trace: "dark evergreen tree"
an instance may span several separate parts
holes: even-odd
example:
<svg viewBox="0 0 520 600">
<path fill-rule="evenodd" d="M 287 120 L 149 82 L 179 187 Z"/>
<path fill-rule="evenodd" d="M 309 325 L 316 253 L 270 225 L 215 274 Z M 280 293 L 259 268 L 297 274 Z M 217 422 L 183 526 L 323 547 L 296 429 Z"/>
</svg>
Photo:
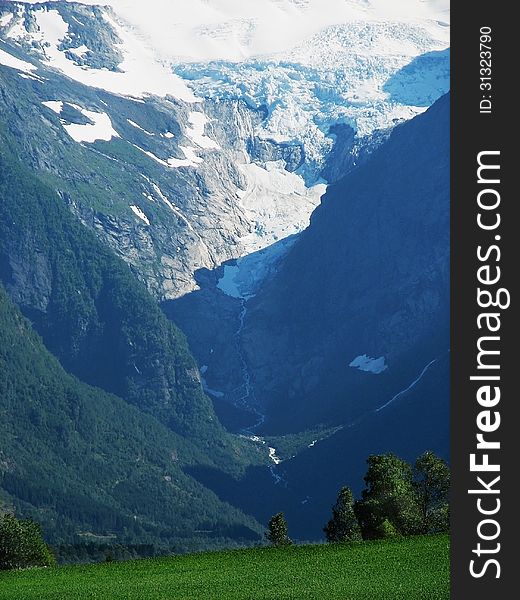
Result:
<svg viewBox="0 0 520 600">
<path fill-rule="evenodd" d="M 268 530 L 266 533 L 266 539 L 274 546 L 287 546 L 292 544 L 292 540 L 288 537 L 288 528 L 286 520 L 283 513 L 281 512 L 273 516 L 269 521 L 268 526 Z"/>
<path fill-rule="evenodd" d="M 363 491 L 361 500 L 355 503 L 355 513 L 358 519 L 364 539 L 374 539 L 399 535 L 411 535 L 420 531 L 420 513 L 413 484 L 412 469 L 406 462 L 392 454 L 371 455 L 367 461 L 369 466 L 365 479 L 366 487 Z"/>
<path fill-rule="evenodd" d="M 339 493 L 335 504 L 332 508 L 332 517 L 324 528 L 324 530 L 328 542 L 341 542 L 361 540 L 361 530 L 355 514 L 353 506 L 354 502 L 353 495 L 349 487 L 343 486 Z"/>
<path fill-rule="evenodd" d="M 56 563 L 53 555 L 43 539 L 41 528 L 38 523 L 28 520 L 18 520 L 14 515 L 6 514 L 0 518 L 0 570 L 14 569 L 41 566 L 52 566 Z"/>
<path fill-rule="evenodd" d="M 447 463 L 429 450 L 423 454 L 416 460 L 413 473 L 413 483 L 420 512 L 420 532 L 425 534 L 445 531 L 449 531 L 449 505 L 450 471 Z"/>
</svg>

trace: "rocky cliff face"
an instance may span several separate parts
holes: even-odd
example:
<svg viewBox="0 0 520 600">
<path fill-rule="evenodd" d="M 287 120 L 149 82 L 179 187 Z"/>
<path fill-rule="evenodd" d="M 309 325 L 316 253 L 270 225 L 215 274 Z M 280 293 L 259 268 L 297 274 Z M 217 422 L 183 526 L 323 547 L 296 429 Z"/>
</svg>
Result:
<svg viewBox="0 0 520 600">
<path fill-rule="evenodd" d="M 0 104 L 7 118 L 6 125 L 19 142 L 20 155 L 33 168 L 45 174 L 49 181 L 75 214 L 128 263 L 158 299 L 176 298 L 197 288 L 193 275 L 200 268 L 215 269 L 225 261 L 249 252 L 241 240 L 254 232 L 256 222 L 241 201 L 249 186 L 248 175 L 241 167 L 255 159 L 261 164 L 276 161 L 282 169 L 295 170 L 303 160 L 300 146 L 259 139 L 254 131 L 265 116 L 265 109 L 249 107 L 240 97 L 218 101 L 197 99 L 180 79 L 159 69 L 153 59 L 146 64 L 146 50 L 131 45 L 135 43 L 110 10 L 62 2 L 33 5 L 6 2 L 0 5 L 3 14 L 0 32 L 17 68 L 2 68 Z M 172 82 L 157 90 L 157 81 L 142 74 L 148 67 Z M 306 206 L 303 223 L 308 219 L 309 210 Z M 131 60 L 145 62 L 135 67 Z"/>
<path fill-rule="evenodd" d="M 74 213 L 129 263 L 152 292 L 159 298 L 176 296 L 194 289 L 192 274 L 200 267 L 214 267 L 235 255 L 236 238 L 248 232 L 248 224 L 237 205 L 238 193 L 246 184 L 243 176 L 220 148 L 203 130 L 207 119 L 201 104 L 192 105 L 174 97 L 149 99 L 146 103 L 108 93 L 70 80 L 50 69 L 44 59 L 46 47 L 36 48 L 23 40 L 31 39 L 32 27 L 28 25 L 16 46 L 46 71 L 45 77 L 22 78 L 15 70 L 7 69 L 3 72 L 1 100 L 2 112 L 10 117 L 5 124 L 18 140 L 21 156 L 33 168 L 43 173 Z M 85 17 L 86 7 L 64 11 L 60 4 L 59 11 L 24 6 L 25 20 L 19 21 L 19 26 L 34 22 L 38 15 L 57 15 L 68 24 Z M 104 47 L 95 45 L 96 51 L 88 65 L 90 70 L 98 69 L 100 60 L 104 69 L 110 69 L 112 58 L 105 58 Z M 93 8 L 91 18 L 108 39 L 117 35 L 110 25 L 99 19 L 99 9 Z M 83 56 L 80 61 L 66 59 L 78 69 L 88 59 Z M 85 40 L 76 38 L 73 29 L 68 35 L 78 43 Z M 193 136 L 203 145 L 195 151 Z"/>
</svg>

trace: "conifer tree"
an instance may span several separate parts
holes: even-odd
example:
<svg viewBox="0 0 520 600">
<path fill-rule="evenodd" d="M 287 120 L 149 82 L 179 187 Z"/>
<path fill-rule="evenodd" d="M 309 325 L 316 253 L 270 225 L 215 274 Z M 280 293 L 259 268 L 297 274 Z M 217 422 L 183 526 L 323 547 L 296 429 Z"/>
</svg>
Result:
<svg viewBox="0 0 520 600">
<path fill-rule="evenodd" d="M 412 468 L 403 460 L 393 454 L 389 453 L 381 455 L 373 455 L 368 458 L 368 471 L 364 478 L 366 486 L 362 493 L 361 499 L 355 503 L 354 510 L 361 528 L 363 539 L 375 539 L 400 535 L 411 535 L 420 533 L 420 522 L 421 516 L 416 493 L 413 485 Z"/>
<path fill-rule="evenodd" d="M 288 528 L 286 520 L 282 511 L 273 516 L 268 523 L 268 530 L 266 534 L 266 539 L 274 546 L 287 546 L 292 544 L 292 540 L 288 537 Z"/>
<path fill-rule="evenodd" d="M 421 455 L 415 462 L 413 473 L 413 485 L 415 490 L 420 511 L 420 533 L 435 533 L 449 530 L 449 504 L 450 470 L 446 462 L 429 451 Z"/>
<path fill-rule="evenodd" d="M 327 541 L 332 543 L 337 542 L 355 541 L 361 539 L 361 532 L 353 507 L 354 502 L 353 495 L 349 487 L 343 486 L 339 493 L 335 504 L 332 508 L 332 517 L 323 529 L 326 535 Z"/>
</svg>

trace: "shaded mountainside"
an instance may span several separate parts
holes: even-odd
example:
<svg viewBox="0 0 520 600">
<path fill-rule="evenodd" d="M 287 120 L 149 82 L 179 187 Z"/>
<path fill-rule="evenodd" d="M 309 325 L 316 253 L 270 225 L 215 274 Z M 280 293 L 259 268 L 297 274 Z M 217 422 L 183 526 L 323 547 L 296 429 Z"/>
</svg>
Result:
<svg viewBox="0 0 520 600">
<path fill-rule="evenodd" d="M 263 460 L 250 444 L 227 433 L 218 422 L 209 399 L 203 393 L 198 372 L 183 335 L 166 317 L 123 262 L 114 256 L 71 214 L 59 197 L 15 158 L 16 142 L 3 131 L 0 136 L 0 281 L 66 370 L 99 389 L 91 388 L 67 374 L 3 294 L 2 339 L 2 423 L 0 485 L 18 509 L 43 521 L 53 541 L 72 540 L 82 531 L 111 536 L 118 540 L 171 542 L 177 537 L 185 539 L 185 547 L 197 548 L 209 543 L 204 538 L 252 539 L 257 535 L 258 526 L 238 511 L 224 504 L 181 471 L 188 465 L 205 464 L 238 475 L 249 462 Z"/>
<path fill-rule="evenodd" d="M 380 406 L 410 383 L 430 361 L 441 358 L 449 349 L 449 97 L 445 96 L 422 115 L 396 128 L 388 139 L 365 163 L 328 189 L 308 228 L 289 252 L 275 276 L 248 305 L 243 341 L 252 373 L 257 401 L 267 407 L 272 430 L 306 427 L 321 421 L 345 424 Z"/>
<path fill-rule="evenodd" d="M 330 512 L 330 504 L 341 485 L 349 485 L 357 495 L 361 491 L 368 455 L 392 451 L 410 462 L 428 449 L 447 459 L 449 451 L 449 96 L 444 96 L 423 115 L 395 129 L 388 140 L 364 164 L 330 188 L 310 225 L 290 252 L 276 275 L 247 306 L 246 323 L 242 338 L 254 384 L 254 393 L 268 419 L 259 430 L 273 447 L 281 448 L 286 439 L 271 435 L 312 428 L 321 423 L 331 428 L 296 450 L 272 468 L 271 473 L 252 466 L 239 482 L 210 468 L 194 467 L 190 472 L 224 498 L 264 522 L 282 506 L 293 535 L 300 539 L 319 539 Z M 353 362 L 366 370 L 348 366 Z"/>
<path fill-rule="evenodd" d="M 358 498 L 363 488 L 363 478 L 367 470 L 366 460 L 369 455 L 391 452 L 411 462 L 428 449 L 448 460 L 449 436 L 449 355 L 447 353 L 430 368 L 416 385 L 382 410 L 369 412 L 354 422 L 346 424 L 327 437 L 316 434 L 311 442 L 294 452 L 295 456 L 284 460 L 269 472 L 265 468 L 249 467 L 244 478 L 237 480 L 208 467 L 193 467 L 190 471 L 198 480 L 215 491 L 221 498 L 241 508 L 264 523 L 282 506 L 288 522 L 290 535 L 299 540 L 318 540 L 323 538 L 322 528 L 330 517 L 331 504 L 342 485 L 348 485 Z M 283 438 L 266 438 L 278 448 L 284 442 Z"/>
</svg>

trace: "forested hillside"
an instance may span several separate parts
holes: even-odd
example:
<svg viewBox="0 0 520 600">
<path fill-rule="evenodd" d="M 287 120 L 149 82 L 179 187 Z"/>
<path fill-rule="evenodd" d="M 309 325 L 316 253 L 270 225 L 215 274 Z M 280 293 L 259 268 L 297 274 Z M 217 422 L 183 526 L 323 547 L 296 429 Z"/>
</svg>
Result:
<svg viewBox="0 0 520 600">
<path fill-rule="evenodd" d="M 183 548 L 215 545 L 225 539 L 238 541 L 256 539 L 259 529 L 255 521 L 226 504 L 181 471 L 185 465 L 205 464 L 237 475 L 247 462 L 263 460 L 251 443 L 228 434 L 218 423 L 209 400 L 202 391 L 197 369 L 181 332 L 167 320 L 126 265 L 112 255 L 68 211 L 59 199 L 11 154 L 16 142 L 2 137 L 0 141 L 0 277 L 9 294 L 2 287 L 1 366 L 2 430 L 0 452 L 0 484 L 6 504 L 42 522 L 46 533 L 54 543 L 83 541 L 152 542 Z M 12 302 L 16 302 L 30 322 L 22 316 Z"/>
</svg>

